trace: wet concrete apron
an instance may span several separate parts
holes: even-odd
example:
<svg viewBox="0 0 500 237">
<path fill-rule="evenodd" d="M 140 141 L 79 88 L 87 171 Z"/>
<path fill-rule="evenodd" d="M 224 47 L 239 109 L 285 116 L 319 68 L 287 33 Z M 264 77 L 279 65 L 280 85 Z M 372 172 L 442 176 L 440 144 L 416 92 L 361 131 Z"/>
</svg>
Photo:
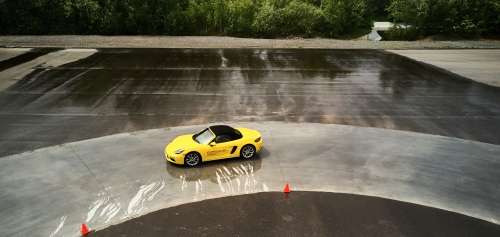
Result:
<svg viewBox="0 0 500 237">
<path fill-rule="evenodd" d="M 450 210 L 496 223 L 498 206 L 498 163 L 495 159 L 500 141 L 500 89 L 475 82 L 413 61 L 394 54 L 375 50 L 295 50 L 227 49 L 223 50 L 167 49 L 102 49 L 85 58 L 66 64 L 60 62 L 42 63 L 18 73 L 7 65 L 0 75 L 7 75 L 0 80 L 20 80 L 0 93 L 0 156 L 2 216 L 14 215 L 20 218 L 2 220 L 0 236 L 5 234 L 22 236 L 37 233 L 54 236 L 75 233 L 82 221 L 98 228 L 165 207 L 221 196 L 282 190 L 284 182 L 292 182 L 297 190 L 339 192 L 390 198 Z M 156 170 L 164 160 L 161 151 L 173 133 L 163 131 L 156 137 L 147 132 L 145 137 L 140 136 L 143 132 L 87 141 L 6 157 L 39 148 L 124 132 L 133 132 L 151 128 L 168 128 L 173 126 L 203 124 L 212 122 L 259 122 L 251 126 L 268 126 L 266 141 L 277 141 L 272 150 L 263 150 L 261 158 L 248 163 L 234 162 L 220 162 L 189 170 L 173 166 Z M 329 129 L 317 128 L 312 132 L 306 128 L 329 125 L 311 124 L 303 122 L 351 125 L 417 132 L 490 143 L 486 144 L 425 135 L 387 130 L 373 131 L 368 128 L 345 128 L 332 137 Z M 3 64 L 22 68 L 33 54 L 13 59 Z M 154 146 L 146 142 L 159 137 Z M 483 229 L 484 224 L 471 225 Z M 272 121 L 286 122 L 281 126 Z M 52 54 L 59 51 L 39 51 Z"/>
<path fill-rule="evenodd" d="M 467 218 L 457 217 L 460 222 L 439 219 L 453 214 L 433 216 L 424 209 L 407 215 L 411 219 L 427 218 L 433 224 L 421 229 L 420 234 L 430 233 L 441 224 L 447 223 L 447 227 L 438 233 L 470 224 L 470 233 L 482 233 L 476 229 L 483 225 L 493 229 L 500 218 L 500 197 L 497 192 L 500 181 L 500 146 L 451 138 L 392 130 L 327 124 L 266 122 L 231 124 L 261 131 L 265 146 L 258 156 L 249 160 L 235 159 L 204 163 L 194 169 L 167 164 L 162 150 L 166 143 L 180 135 L 200 131 L 205 125 L 143 131 L 131 134 L 121 134 L 45 148 L 0 159 L 0 172 L 2 176 L 0 187 L 1 215 L 12 217 L 0 219 L 1 236 L 29 236 L 38 233 L 72 236 L 77 233 L 82 222 L 94 230 L 164 208 L 215 198 L 227 208 L 211 210 L 232 215 L 255 213 L 253 226 L 268 223 L 254 209 L 259 203 L 249 204 L 247 208 L 237 209 L 222 197 L 263 192 L 280 192 L 288 182 L 294 196 L 296 191 L 318 191 L 373 196 L 434 207 L 478 218 L 491 223 L 476 225 L 477 221 L 469 222 Z M 209 219 L 199 223 L 212 223 L 215 227 L 208 230 L 191 230 L 195 233 L 213 233 L 218 226 L 233 226 L 231 219 Z M 325 226 L 337 221 L 333 216 L 322 221 L 318 212 L 304 213 L 319 225 Z M 154 226 L 165 230 L 159 233 L 175 233 L 188 235 L 193 232 L 170 232 L 172 228 L 189 227 L 172 225 L 175 221 L 167 220 L 161 225 Z M 399 217 L 388 212 L 371 213 L 381 220 L 393 221 Z M 278 208 L 265 214 L 280 220 L 287 210 Z M 182 212 L 183 217 L 192 219 L 196 226 L 199 211 Z M 392 211 L 400 205 L 397 201 L 384 201 Z M 333 199 L 334 203 L 347 206 L 353 204 L 343 199 Z M 398 233 L 406 233 L 408 225 L 398 225 Z M 353 222 L 348 227 L 354 230 L 362 228 Z M 387 229 L 381 236 L 394 233 Z M 251 229 L 244 235 L 254 235 Z M 136 225 L 140 232 L 144 226 Z M 167 209 L 168 216 L 174 215 Z M 374 199 L 368 203 L 378 203 Z M 359 216 L 367 216 L 362 211 Z M 236 234 L 244 230 L 234 230 Z"/>
<path fill-rule="evenodd" d="M 231 124 L 235 126 L 248 127 L 260 131 L 264 142 L 264 149 L 253 159 L 235 159 L 204 163 L 195 168 L 182 167 L 166 163 L 163 151 L 164 145 L 179 135 L 198 132 L 206 125 L 179 127 L 143 131 L 130 134 L 120 134 L 45 148 L 0 159 L 0 207 L 0 216 L 9 217 L 0 219 L 1 236 L 30 236 L 39 233 L 57 236 L 71 236 L 77 233 L 84 221 L 90 229 L 96 230 L 160 209 L 215 198 L 228 207 L 224 210 L 218 209 L 213 212 L 233 213 L 235 204 L 226 201 L 224 197 L 262 192 L 281 192 L 287 182 L 291 185 L 292 195 L 297 191 L 318 191 L 372 196 L 395 200 L 388 202 L 392 210 L 401 201 L 447 210 L 478 218 L 496 225 L 500 219 L 500 198 L 498 194 L 500 179 L 500 146 L 446 137 L 385 129 L 311 123 L 260 122 Z M 426 233 L 433 231 L 438 223 L 446 223 L 450 229 L 461 223 L 436 220 L 435 224 L 421 227 Z M 226 223 L 216 219 L 206 220 L 215 225 L 231 226 L 232 222 Z M 422 210 L 407 215 L 414 218 L 425 215 L 426 211 Z M 379 219 L 398 217 L 381 211 Z M 199 213 L 189 211 L 190 218 L 196 221 Z M 314 219 L 320 217 L 315 213 L 303 213 Z M 166 222 L 164 232 L 168 234 L 170 222 Z M 323 224 L 336 221 L 328 218 Z M 356 224 L 345 228 L 358 229 Z M 262 216 L 256 215 L 254 219 L 258 222 Z M 355 215 L 357 211 L 353 209 L 349 215 Z M 406 233 L 405 225 L 399 233 Z M 326 209 L 333 203 L 324 203 Z M 255 235 L 250 231 L 244 235 Z M 140 230 L 144 226 L 135 226 Z"/>
</svg>

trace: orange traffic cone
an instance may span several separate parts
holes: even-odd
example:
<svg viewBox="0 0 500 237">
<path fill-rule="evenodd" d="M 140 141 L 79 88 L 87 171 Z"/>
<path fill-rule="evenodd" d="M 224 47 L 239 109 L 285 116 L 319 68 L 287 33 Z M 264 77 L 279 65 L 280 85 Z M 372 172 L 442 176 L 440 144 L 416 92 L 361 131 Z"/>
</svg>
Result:
<svg viewBox="0 0 500 237">
<path fill-rule="evenodd" d="M 284 190 L 284 193 L 290 193 L 290 191 L 288 183 L 287 183 Z"/>
<path fill-rule="evenodd" d="M 82 223 L 82 227 L 81 232 L 82 235 L 87 235 L 89 232 L 90 234 L 90 232 L 84 223 Z"/>
</svg>

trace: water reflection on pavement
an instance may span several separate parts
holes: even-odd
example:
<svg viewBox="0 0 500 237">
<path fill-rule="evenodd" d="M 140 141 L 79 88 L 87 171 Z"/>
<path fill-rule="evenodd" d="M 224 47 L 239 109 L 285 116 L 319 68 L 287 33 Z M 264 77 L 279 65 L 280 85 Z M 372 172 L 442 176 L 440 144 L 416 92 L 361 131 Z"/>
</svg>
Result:
<svg viewBox="0 0 500 237">
<path fill-rule="evenodd" d="M 168 173 L 171 177 L 181 181 L 183 191 L 192 181 L 196 187 L 196 196 L 203 190 L 203 183 L 200 181 L 207 180 L 218 185 L 222 193 L 227 194 L 232 194 L 241 192 L 246 193 L 256 191 L 258 183 L 253 174 L 261 168 L 262 160 L 258 153 L 254 158 L 250 159 L 235 158 L 203 163 L 196 167 L 179 166 L 166 161 L 166 168 Z"/>
<path fill-rule="evenodd" d="M 14 70 L 13 75 L 30 72 L 0 94 L 0 147 L 0 157 L 44 147 L 120 133 L 185 125 L 195 125 L 225 121 L 240 122 L 270 121 L 302 122 L 374 127 L 417 132 L 466 139 L 500 145 L 500 127 L 497 122 L 500 117 L 500 88 L 484 85 L 386 51 L 368 50 L 218 49 L 99 49 L 90 56 L 74 62 L 58 65 L 49 62 L 38 66 L 20 65 L 30 70 L 20 73 L 13 67 L 6 70 Z"/>
</svg>

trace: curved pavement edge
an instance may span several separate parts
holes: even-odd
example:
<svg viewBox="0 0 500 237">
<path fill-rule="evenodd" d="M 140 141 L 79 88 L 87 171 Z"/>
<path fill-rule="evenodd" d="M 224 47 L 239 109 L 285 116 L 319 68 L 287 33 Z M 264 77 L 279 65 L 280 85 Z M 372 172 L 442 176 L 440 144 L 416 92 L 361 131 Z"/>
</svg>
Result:
<svg viewBox="0 0 500 237">
<path fill-rule="evenodd" d="M 234 126 L 248 127 L 260 131 L 264 140 L 264 148 L 258 156 L 250 160 L 235 159 L 205 163 L 196 169 L 167 165 L 163 152 L 164 146 L 178 135 L 197 132 L 207 125 L 189 126 L 150 130 L 133 133 L 115 135 L 71 143 L 6 157 L 0 158 L 0 188 L 3 192 L 0 196 L 0 214 L 9 218 L 0 219 L 1 236 L 24 236 L 36 233 L 50 236 L 77 235 L 83 221 L 92 229 L 98 229 L 163 208 L 213 198 L 235 195 L 282 190 L 285 183 L 289 183 L 292 190 L 346 193 L 380 197 L 428 206 L 460 213 L 495 223 L 499 220 L 500 193 L 500 146 L 452 138 L 403 131 L 325 124 L 265 122 L 261 123 L 229 123 Z"/>
</svg>

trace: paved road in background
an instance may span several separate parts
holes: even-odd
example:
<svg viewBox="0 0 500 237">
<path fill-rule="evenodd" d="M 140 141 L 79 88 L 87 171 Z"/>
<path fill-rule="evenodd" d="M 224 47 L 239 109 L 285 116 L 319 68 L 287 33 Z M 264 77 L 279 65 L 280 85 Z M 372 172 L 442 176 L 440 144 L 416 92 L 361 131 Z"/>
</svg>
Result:
<svg viewBox="0 0 500 237">
<path fill-rule="evenodd" d="M 465 77 L 490 85 L 500 87 L 500 68 L 497 66 L 500 61 L 500 50 L 488 50 L 388 50 L 391 52 L 420 61 L 421 61 Z"/>
<path fill-rule="evenodd" d="M 215 49 L 101 49 L 96 52 L 67 52 L 50 50 L 44 50 L 48 63 L 30 64 L 31 59 L 21 54 L 4 61 L 2 75 L 15 83 L 0 93 L 0 157 L 49 146 L 119 133 L 146 129 L 229 121 L 276 121 L 338 124 L 393 129 L 440 135 L 500 145 L 500 89 L 475 82 L 416 62 L 392 53 L 375 50 L 309 50 Z"/>
</svg>

